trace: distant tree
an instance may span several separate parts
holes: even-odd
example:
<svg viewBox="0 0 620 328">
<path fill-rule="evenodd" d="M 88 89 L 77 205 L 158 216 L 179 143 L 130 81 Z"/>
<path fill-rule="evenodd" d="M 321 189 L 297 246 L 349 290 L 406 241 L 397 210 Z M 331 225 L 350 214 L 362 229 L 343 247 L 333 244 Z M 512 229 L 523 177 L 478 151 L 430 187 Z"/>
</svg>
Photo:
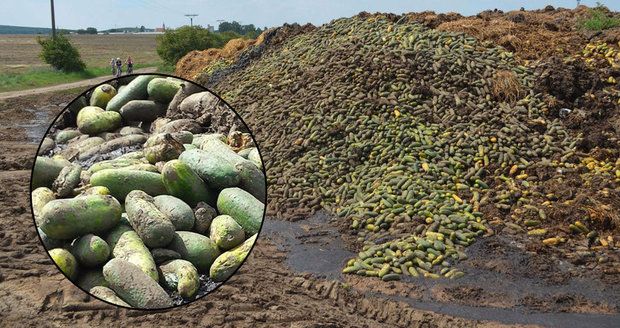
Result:
<svg viewBox="0 0 620 328">
<path fill-rule="evenodd" d="M 75 32 L 78 34 L 85 34 L 87 33 L 86 30 L 82 29 L 79 29 Z"/>
<path fill-rule="evenodd" d="M 254 25 L 252 24 L 248 24 L 250 25 L 243 25 L 242 28 L 242 32 L 241 34 L 245 35 L 249 33 L 255 33 L 256 31 L 256 29 Z"/>
<path fill-rule="evenodd" d="M 261 32 L 260 28 L 257 29 L 253 24 L 243 25 L 235 21 L 231 22 L 223 22 L 219 24 L 218 29 L 219 33 L 229 32 L 233 32 L 241 36 L 244 36 L 248 38 L 256 38 Z"/>
<path fill-rule="evenodd" d="M 140 28 L 140 32 L 145 32 L 146 29 L 145 26 L 142 25 Z"/>
<path fill-rule="evenodd" d="M 234 32 L 240 34 L 244 34 L 243 32 L 243 28 L 240 23 L 239 23 L 235 21 L 231 22 L 221 22 L 218 27 L 218 32 L 225 32 L 229 31 Z"/>
<path fill-rule="evenodd" d="M 98 32 L 96 28 L 92 27 L 88 27 L 87 29 L 86 27 L 86 34 L 97 34 L 97 32 Z"/>
<path fill-rule="evenodd" d="M 39 56 L 44 62 L 55 68 L 66 72 L 83 71 L 86 67 L 84 63 L 81 59 L 78 51 L 70 42 L 68 38 L 61 34 L 57 34 L 55 38 L 44 38 L 38 37 L 37 42 L 42 46 L 42 50 Z"/>
<path fill-rule="evenodd" d="M 193 50 L 202 50 L 210 48 L 221 47 L 222 43 L 221 39 L 215 34 L 200 26 L 184 26 L 175 30 L 167 30 L 163 35 L 158 35 L 156 39 L 157 45 L 156 49 L 159 56 L 168 64 L 174 65 L 183 56 Z"/>
</svg>

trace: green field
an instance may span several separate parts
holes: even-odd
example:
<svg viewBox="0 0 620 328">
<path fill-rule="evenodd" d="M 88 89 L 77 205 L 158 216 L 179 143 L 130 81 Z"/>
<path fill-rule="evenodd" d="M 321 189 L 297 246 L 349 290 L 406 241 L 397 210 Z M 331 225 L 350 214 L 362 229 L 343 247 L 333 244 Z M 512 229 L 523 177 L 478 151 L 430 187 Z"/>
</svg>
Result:
<svg viewBox="0 0 620 328">
<path fill-rule="evenodd" d="M 89 78 L 111 74 L 111 69 L 109 65 L 111 58 L 120 57 L 124 62 L 127 56 L 131 56 L 135 64 L 134 69 L 149 67 L 157 67 L 160 72 L 170 72 L 172 68 L 164 67 L 156 52 L 156 35 L 150 34 L 122 34 L 120 35 L 70 35 L 69 38 L 78 49 L 84 62 L 87 66 L 87 71 L 78 73 L 65 73 L 57 71 L 41 61 L 38 55 L 41 49 L 36 40 L 37 35 L 0 35 L 0 92 L 18 90 L 73 82 Z"/>
</svg>

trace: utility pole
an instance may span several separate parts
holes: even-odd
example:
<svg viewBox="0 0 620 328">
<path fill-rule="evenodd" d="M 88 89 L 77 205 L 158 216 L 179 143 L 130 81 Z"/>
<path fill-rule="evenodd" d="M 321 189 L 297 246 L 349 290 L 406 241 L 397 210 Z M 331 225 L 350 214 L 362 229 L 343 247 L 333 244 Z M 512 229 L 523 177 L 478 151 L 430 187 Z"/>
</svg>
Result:
<svg viewBox="0 0 620 328">
<path fill-rule="evenodd" d="M 193 17 L 199 16 L 196 14 L 185 14 L 185 16 L 190 18 L 190 26 L 194 27 L 193 26 Z"/>
<path fill-rule="evenodd" d="M 55 21 L 54 6 L 54 0 L 50 0 L 51 6 L 51 14 L 52 32 L 52 38 L 55 39 L 56 35 Z"/>
</svg>

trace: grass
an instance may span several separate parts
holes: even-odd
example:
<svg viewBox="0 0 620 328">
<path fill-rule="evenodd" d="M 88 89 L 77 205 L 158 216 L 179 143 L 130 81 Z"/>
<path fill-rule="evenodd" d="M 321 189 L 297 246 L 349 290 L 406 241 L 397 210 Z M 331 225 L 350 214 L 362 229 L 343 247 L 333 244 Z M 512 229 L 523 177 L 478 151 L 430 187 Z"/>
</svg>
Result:
<svg viewBox="0 0 620 328">
<path fill-rule="evenodd" d="M 20 90 L 35 88 L 54 85 L 75 82 L 96 77 L 108 75 L 112 78 L 111 72 L 111 68 L 107 67 L 91 67 L 82 72 L 78 72 L 66 73 L 45 67 L 39 67 L 30 69 L 24 72 L 4 72 L 0 73 L 0 92 Z M 163 67 L 160 61 L 159 63 L 137 64 L 134 66 L 134 70 L 147 67 Z"/>
<path fill-rule="evenodd" d="M 596 7 L 589 10 L 590 17 L 580 22 L 581 27 L 585 29 L 595 31 L 599 31 L 620 26 L 620 18 L 611 16 L 609 16 L 607 8 L 599 3 Z"/>
<path fill-rule="evenodd" d="M 175 67 L 175 65 L 171 65 L 163 62 L 160 62 L 157 66 L 157 72 L 162 73 L 174 75 Z"/>
</svg>

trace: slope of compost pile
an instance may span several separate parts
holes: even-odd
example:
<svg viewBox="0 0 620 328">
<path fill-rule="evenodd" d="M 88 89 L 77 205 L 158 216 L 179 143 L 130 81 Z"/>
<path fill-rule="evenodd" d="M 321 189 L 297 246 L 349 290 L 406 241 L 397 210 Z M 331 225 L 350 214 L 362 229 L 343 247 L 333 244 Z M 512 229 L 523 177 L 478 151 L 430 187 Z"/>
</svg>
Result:
<svg viewBox="0 0 620 328">
<path fill-rule="evenodd" d="M 177 63 L 175 71 L 178 76 L 193 79 L 216 81 L 226 76 L 231 73 L 244 68 L 253 60 L 260 57 L 266 49 L 273 50 L 286 40 L 298 34 L 307 32 L 312 30 L 316 27 L 310 24 L 303 25 L 295 24 L 284 24 L 283 26 L 266 30 L 258 36 L 256 40 L 244 40 L 240 39 L 232 40 L 222 49 L 213 48 L 202 51 L 194 51 L 185 56 Z M 238 45 L 244 41 L 244 47 Z"/>
<path fill-rule="evenodd" d="M 179 60 L 176 65 L 178 71 L 184 72 L 184 78 L 192 79 L 199 75 L 205 67 L 210 66 L 212 70 L 225 67 L 235 61 L 239 53 L 245 49 L 255 44 L 257 40 L 238 38 L 228 41 L 227 44 L 222 48 L 213 48 L 200 51 L 196 50 L 192 51 Z"/>
<path fill-rule="evenodd" d="M 338 20 L 288 40 L 276 51 L 266 52 L 243 71 L 231 74 L 217 84 L 208 78 L 199 81 L 223 91 L 223 97 L 231 101 L 251 125 L 256 127 L 257 141 L 267 149 L 265 160 L 269 185 L 268 215 L 289 220 L 303 219 L 323 207 L 346 219 L 346 224 L 357 236 L 359 256 L 349 262 L 343 271 L 390 280 L 407 275 L 459 277 L 463 274 L 452 267 L 454 263 L 467 257 L 463 249 L 486 232 L 490 233 L 489 222 L 503 222 L 502 212 L 518 207 L 537 212 L 529 226 L 546 219 L 546 213 L 534 199 L 543 196 L 535 186 L 544 181 L 544 177 L 529 173 L 535 170 L 570 170 L 575 167 L 576 145 L 580 139 L 568 133 L 558 118 L 545 117 L 547 106 L 532 89 L 534 76 L 529 69 L 516 63 L 512 53 L 500 47 L 484 46 L 469 36 L 429 29 L 399 16 L 362 14 L 353 18 Z M 534 231 L 532 235 L 544 235 L 544 245 L 560 245 L 567 238 Z M 489 194 L 492 188 L 505 189 L 501 194 Z"/>
</svg>

